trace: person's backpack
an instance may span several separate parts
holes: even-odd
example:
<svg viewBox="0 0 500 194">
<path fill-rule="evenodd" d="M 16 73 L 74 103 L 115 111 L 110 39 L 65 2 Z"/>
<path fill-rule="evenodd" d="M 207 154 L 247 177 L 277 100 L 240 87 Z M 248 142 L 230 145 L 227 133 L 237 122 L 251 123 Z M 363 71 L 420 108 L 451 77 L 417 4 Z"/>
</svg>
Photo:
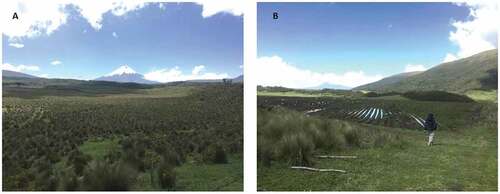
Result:
<svg viewBox="0 0 500 194">
<path fill-rule="evenodd" d="M 436 120 L 426 120 L 425 125 L 425 129 L 428 130 L 436 130 L 437 128 L 437 122 L 434 121 Z"/>
<path fill-rule="evenodd" d="M 434 124 L 431 126 L 431 130 L 436 130 L 438 125 L 436 121 L 432 122 Z"/>
</svg>

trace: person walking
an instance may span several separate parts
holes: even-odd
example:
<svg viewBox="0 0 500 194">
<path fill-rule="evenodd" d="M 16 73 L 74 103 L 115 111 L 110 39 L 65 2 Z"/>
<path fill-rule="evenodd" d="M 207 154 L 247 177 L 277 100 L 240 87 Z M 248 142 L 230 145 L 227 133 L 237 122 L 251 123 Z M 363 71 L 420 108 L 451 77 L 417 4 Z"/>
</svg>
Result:
<svg viewBox="0 0 500 194">
<path fill-rule="evenodd" d="M 427 145 L 430 146 L 433 144 L 435 134 L 435 130 L 436 130 L 438 125 L 435 119 L 433 114 L 431 113 L 429 113 L 425 121 L 424 125 L 425 129 L 427 132 L 428 136 L 428 140 Z"/>
</svg>

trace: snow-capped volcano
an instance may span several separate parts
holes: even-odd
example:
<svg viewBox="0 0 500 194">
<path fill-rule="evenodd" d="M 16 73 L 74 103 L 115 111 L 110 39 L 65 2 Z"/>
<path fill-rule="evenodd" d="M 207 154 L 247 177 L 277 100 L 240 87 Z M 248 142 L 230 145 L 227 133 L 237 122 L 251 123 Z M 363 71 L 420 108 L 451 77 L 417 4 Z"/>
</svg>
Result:
<svg viewBox="0 0 500 194">
<path fill-rule="evenodd" d="M 94 80 L 100 81 L 104 81 L 123 82 L 132 82 L 144 84 L 155 84 L 159 82 L 149 81 L 151 80 L 146 80 L 143 75 L 140 74 L 135 71 L 130 67 L 127 65 L 123 65 L 118 68 L 105 76 L 100 77 Z"/>
<path fill-rule="evenodd" d="M 132 68 L 127 65 L 123 65 L 121 66 L 106 76 L 120 75 L 125 74 L 135 74 L 138 72 L 135 72 Z"/>
</svg>

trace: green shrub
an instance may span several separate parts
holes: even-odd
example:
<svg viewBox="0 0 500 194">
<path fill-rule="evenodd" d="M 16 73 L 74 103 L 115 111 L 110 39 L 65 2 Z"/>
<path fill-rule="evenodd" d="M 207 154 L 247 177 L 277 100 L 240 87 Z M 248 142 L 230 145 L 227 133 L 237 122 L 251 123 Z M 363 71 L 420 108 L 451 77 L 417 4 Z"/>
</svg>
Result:
<svg viewBox="0 0 500 194">
<path fill-rule="evenodd" d="M 176 173 L 174 167 L 175 165 L 171 163 L 164 159 L 163 158 L 157 170 L 158 178 L 160 186 L 165 189 L 172 189 L 175 187 L 176 181 Z"/>
<path fill-rule="evenodd" d="M 368 93 L 364 93 L 363 96 L 368 97 L 380 97 L 387 96 L 400 95 L 400 93 L 396 92 L 386 92 L 382 93 L 370 92 L 366 92 Z"/>
<path fill-rule="evenodd" d="M 78 175 L 82 175 L 83 173 L 83 171 L 88 162 L 91 160 L 90 156 L 86 155 L 85 155 L 80 151 L 77 148 L 69 153 L 68 160 L 69 164 L 72 164 L 74 170 L 77 176 Z"/>
<path fill-rule="evenodd" d="M 273 144 L 265 138 L 263 137 L 259 138 L 258 137 L 257 149 L 257 153 L 258 161 L 260 161 L 260 165 L 261 164 L 267 167 L 271 166 L 271 162 L 273 157 Z"/>
<path fill-rule="evenodd" d="M 473 102 L 475 101 L 466 96 L 458 94 L 441 91 L 411 91 L 402 94 L 404 97 L 415 100 L 426 101 L 437 101 L 456 102 Z"/>
<path fill-rule="evenodd" d="M 351 147 L 361 147 L 361 135 L 358 130 L 353 129 L 349 124 L 344 130 L 344 135 L 346 142 L 347 145 Z"/>
<path fill-rule="evenodd" d="M 212 144 L 208 146 L 208 148 L 204 151 L 203 155 L 203 159 L 205 162 L 219 164 L 223 164 L 228 162 L 226 152 L 222 146 L 218 144 Z"/>
<path fill-rule="evenodd" d="M 129 166 L 121 162 L 118 162 L 111 164 L 101 161 L 92 161 L 85 170 L 84 174 L 83 183 L 83 187 L 85 190 L 96 191 L 125 191 L 129 190 L 134 183 L 136 179 L 137 174 L 135 170 Z"/>
<path fill-rule="evenodd" d="M 312 157 L 312 153 L 314 149 L 314 144 L 311 138 L 307 136 L 307 135 L 303 133 L 293 134 L 284 136 L 278 144 L 278 156 L 286 161 L 289 165 L 310 166 L 313 164 Z"/>
<path fill-rule="evenodd" d="M 57 188 L 58 181 L 56 177 L 52 174 L 52 169 L 47 169 L 47 170 L 40 172 L 35 177 L 34 183 L 35 185 L 36 190 L 47 191 L 55 191 Z"/>
<path fill-rule="evenodd" d="M 118 149 L 113 149 L 111 150 L 107 153 L 104 155 L 104 160 L 109 163 L 112 163 L 117 162 L 122 159 L 123 155 L 123 153 Z"/>
<path fill-rule="evenodd" d="M 326 149 L 339 151 L 344 149 L 346 146 L 346 140 L 343 133 L 344 123 L 337 120 L 321 120 L 323 132 L 321 135 L 324 139 L 325 140 L 322 140 L 326 142 L 322 148 Z"/>
<path fill-rule="evenodd" d="M 174 147 L 167 147 L 169 148 L 165 148 L 165 149 L 161 155 L 161 157 L 169 163 L 174 165 L 177 166 L 181 165 L 182 163 L 181 159 L 178 153 L 172 148 Z"/>
<path fill-rule="evenodd" d="M 144 161 L 145 169 L 152 169 L 158 165 L 159 165 L 161 158 L 162 157 L 155 152 L 150 150 L 148 150 L 145 152 L 145 156 L 143 160 Z"/>
<path fill-rule="evenodd" d="M 77 174 L 76 174 L 74 169 L 71 167 L 64 169 L 62 173 L 58 176 L 60 176 L 59 181 L 59 190 L 68 191 L 75 191 L 79 189 L 79 183 Z"/>
<path fill-rule="evenodd" d="M 258 160 L 265 166 L 270 166 L 272 160 L 280 160 L 285 162 L 290 165 L 311 166 L 313 163 L 313 154 L 319 150 L 327 152 L 338 151 L 356 147 L 358 148 L 379 147 L 387 145 L 392 145 L 404 147 L 404 143 L 399 136 L 381 130 L 368 128 L 364 126 L 338 120 L 330 119 L 325 119 L 318 117 L 308 117 L 301 113 L 281 108 L 276 108 L 272 110 L 267 110 L 259 109 L 258 116 Z"/>
<path fill-rule="evenodd" d="M 363 95 L 366 97 L 378 97 L 379 95 L 375 92 L 368 92 Z"/>
</svg>

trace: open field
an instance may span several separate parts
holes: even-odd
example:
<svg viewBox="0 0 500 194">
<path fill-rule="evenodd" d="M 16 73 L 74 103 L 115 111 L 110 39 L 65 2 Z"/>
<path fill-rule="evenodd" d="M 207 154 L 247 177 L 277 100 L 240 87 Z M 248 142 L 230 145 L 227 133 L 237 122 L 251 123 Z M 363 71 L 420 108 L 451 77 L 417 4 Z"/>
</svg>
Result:
<svg viewBox="0 0 500 194">
<path fill-rule="evenodd" d="M 480 101 L 493 102 L 497 103 L 498 95 L 498 91 L 496 90 L 487 91 L 481 90 L 471 90 L 466 93 L 466 95 L 469 97 L 477 101 Z"/>
<path fill-rule="evenodd" d="M 3 95 L 3 190 L 196 190 L 243 190 L 243 166 L 242 162 L 243 142 L 243 84 L 193 84 L 159 85 L 121 84 L 106 82 L 79 82 L 68 84 L 62 84 L 45 80 L 40 86 L 17 80 L 12 84 L 4 82 Z M 202 173 L 213 178 L 199 178 Z"/>
<path fill-rule="evenodd" d="M 394 95 L 375 97 L 360 97 L 312 98 L 258 95 L 258 190 L 265 191 L 383 191 L 497 191 L 497 104 L 490 101 L 468 102 L 419 101 L 402 97 L 394 98 Z M 434 113 L 439 124 L 436 134 L 436 144 L 430 147 L 426 146 L 426 134 L 414 117 L 424 118 L 428 112 Z M 305 166 L 323 169 L 332 169 L 345 170 L 347 173 L 335 172 L 316 172 L 293 169 L 290 166 Z M 330 159 L 318 158 L 318 155 L 357 156 L 357 159 Z"/>
<path fill-rule="evenodd" d="M 315 93 L 307 93 L 291 91 L 277 92 L 264 91 L 260 91 L 259 90 L 258 95 L 267 96 L 281 96 L 306 97 L 336 97 L 336 96 L 330 93 L 323 93 L 319 92 Z"/>
</svg>

